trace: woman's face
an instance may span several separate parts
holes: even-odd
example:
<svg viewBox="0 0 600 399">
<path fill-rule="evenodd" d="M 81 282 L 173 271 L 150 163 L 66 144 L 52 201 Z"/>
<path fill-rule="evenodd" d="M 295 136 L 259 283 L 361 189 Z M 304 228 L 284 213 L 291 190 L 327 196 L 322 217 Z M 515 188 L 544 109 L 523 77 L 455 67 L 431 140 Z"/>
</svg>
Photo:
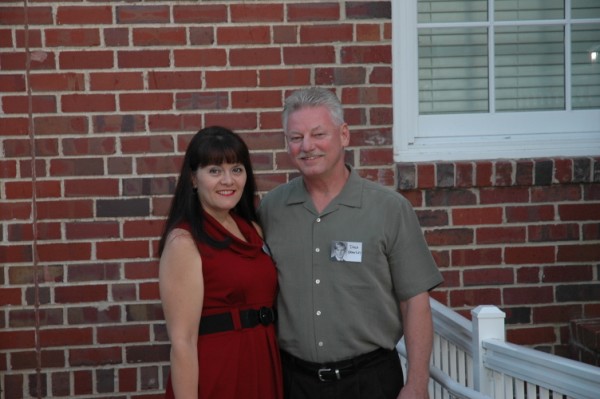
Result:
<svg viewBox="0 0 600 399">
<path fill-rule="evenodd" d="M 221 214 L 227 213 L 237 205 L 240 200 L 243 193 L 247 178 L 246 170 L 243 164 L 239 163 L 232 164 L 226 163 L 218 165 L 209 165 L 197 169 L 192 178 L 192 183 L 198 190 L 198 196 L 204 210 L 214 217 Z"/>
</svg>

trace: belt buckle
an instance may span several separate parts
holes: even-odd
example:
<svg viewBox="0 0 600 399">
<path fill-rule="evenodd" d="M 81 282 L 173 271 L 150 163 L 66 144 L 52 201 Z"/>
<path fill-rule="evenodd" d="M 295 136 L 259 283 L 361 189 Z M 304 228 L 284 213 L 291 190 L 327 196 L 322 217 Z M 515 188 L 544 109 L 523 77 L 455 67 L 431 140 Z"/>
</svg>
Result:
<svg viewBox="0 0 600 399">
<path fill-rule="evenodd" d="M 275 315 L 273 309 L 268 307 L 261 307 L 258 312 L 259 323 L 265 326 L 267 326 L 275 321 Z"/>
<path fill-rule="evenodd" d="M 341 379 L 341 377 L 339 369 L 325 368 L 320 368 L 317 373 L 318 375 L 319 380 L 323 382 L 329 382 L 333 381 L 333 379 L 329 379 L 325 377 L 324 373 L 327 373 L 334 372 L 336 381 Z"/>
</svg>

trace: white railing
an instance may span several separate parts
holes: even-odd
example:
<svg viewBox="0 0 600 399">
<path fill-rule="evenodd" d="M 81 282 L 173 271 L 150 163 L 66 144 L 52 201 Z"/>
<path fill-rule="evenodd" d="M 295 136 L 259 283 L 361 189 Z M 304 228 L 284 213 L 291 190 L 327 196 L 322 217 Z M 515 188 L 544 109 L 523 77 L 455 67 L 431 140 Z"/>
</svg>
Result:
<svg viewBox="0 0 600 399">
<path fill-rule="evenodd" d="M 430 370 L 429 394 L 431 399 L 459 398 L 476 399 L 596 399 L 600 398 L 600 368 L 528 348 L 505 342 L 504 313 L 494 306 L 480 306 L 472 311 L 472 322 L 436 301 L 432 299 L 431 303 L 434 326 L 434 340 Z M 406 367 L 406 353 L 403 341 L 400 341 L 397 347 L 403 362 Z"/>
</svg>

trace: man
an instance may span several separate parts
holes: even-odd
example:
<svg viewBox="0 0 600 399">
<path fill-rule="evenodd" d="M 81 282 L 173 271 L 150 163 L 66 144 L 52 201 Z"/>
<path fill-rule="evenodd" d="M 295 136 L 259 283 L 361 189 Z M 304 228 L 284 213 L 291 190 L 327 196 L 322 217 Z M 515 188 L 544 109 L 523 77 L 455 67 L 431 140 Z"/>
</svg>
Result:
<svg viewBox="0 0 600 399">
<path fill-rule="evenodd" d="M 267 241 L 278 269 L 280 292 L 278 299 L 278 336 L 281 350 L 286 398 L 392 399 L 427 398 L 428 370 L 433 334 L 428 291 L 441 283 L 442 279 L 427 247 L 414 211 L 406 199 L 397 193 L 360 177 L 354 169 L 344 163 L 344 153 L 350 139 L 349 129 L 343 118 L 342 105 L 333 93 L 320 87 L 296 91 L 286 99 L 282 119 L 290 157 L 302 175 L 271 191 L 262 201 L 259 212 Z M 403 388 L 402 372 L 395 346 L 403 334 L 406 342 L 409 362 L 407 381 Z M 348 244 L 344 262 L 331 261 L 329 250 L 337 240 Z"/>
</svg>

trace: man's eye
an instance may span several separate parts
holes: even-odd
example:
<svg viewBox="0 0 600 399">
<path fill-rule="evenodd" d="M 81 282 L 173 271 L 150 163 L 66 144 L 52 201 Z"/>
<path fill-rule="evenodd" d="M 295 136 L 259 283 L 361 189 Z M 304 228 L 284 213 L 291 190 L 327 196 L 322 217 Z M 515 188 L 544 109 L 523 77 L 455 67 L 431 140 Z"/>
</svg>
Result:
<svg viewBox="0 0 600 399">
<path fill-rule="evenodd" d="M 293 136 L 295 137 L 289 137 L 289 141 L 293 143 L 296 143 L 301 142 L 302 138 L 298 136 Z"/>
</svg>

